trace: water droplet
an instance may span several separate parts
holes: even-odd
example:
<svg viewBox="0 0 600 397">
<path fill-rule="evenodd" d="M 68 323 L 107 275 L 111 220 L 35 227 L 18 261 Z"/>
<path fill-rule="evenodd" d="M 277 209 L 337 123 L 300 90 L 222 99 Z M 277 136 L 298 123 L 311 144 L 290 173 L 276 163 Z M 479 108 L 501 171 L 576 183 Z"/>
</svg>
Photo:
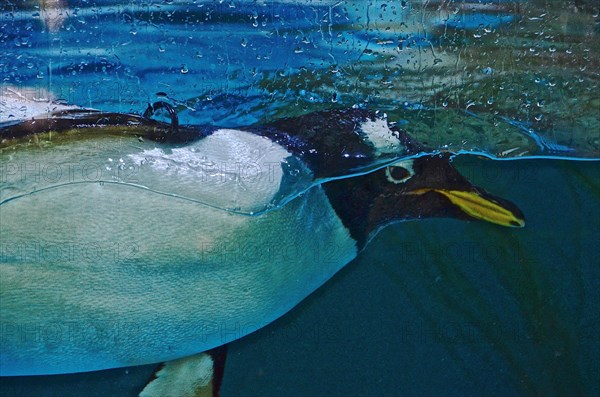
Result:
<svg viewBox="0 0 600 397">
<path fill-rule="evenodd" d="M 180 70 L 181 74 L 187 74 L 189 71 L 189 69 L 188 69 L 186 64 L 182 64 Z"/>
<path fill-rule="evenodd" d="M 246 47 L 247 45 L 248 44 L 246 39 L 244 38 L 243 38 L 240 43 L 242 47 Z"/>
</svg>

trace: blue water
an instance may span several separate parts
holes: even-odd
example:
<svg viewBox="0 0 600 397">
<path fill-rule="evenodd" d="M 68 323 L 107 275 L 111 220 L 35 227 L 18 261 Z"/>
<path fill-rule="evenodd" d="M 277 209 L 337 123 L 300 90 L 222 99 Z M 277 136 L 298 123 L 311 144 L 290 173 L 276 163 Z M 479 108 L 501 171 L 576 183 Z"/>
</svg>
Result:
<svg viewBox="0 0 600 397">
<path fill-rule="evenodd" d="M 600 74 L 596 60 L 600 51 L 593 10 L 577 13 L 556 5 L 551 7 L 513 1 L 434 2 L 340 1 L 223 1 L 209 0 L 153 1 L 71 0 L 62 2 L 62 9 L 43 8 L 34 0 L 15 2 L 9 1 L 0 6 L 0 68 L 2 75 L 0 90 L 15 89 L 37 98 L 50 98 L 63 103 L 109 111 L 142 114 L 149 102 L 165 98 L 178 107 L 181 123 L 243 126 L 328 108 L 362 107 L 389 111 L 393 121 L 400 122 L 418 138 L 431 137 L 434 148 L 483 153 L 493 157 L 531 157 L 598 158 L 600 151 L 600 95 Z M 433 130 L 423 109 L 435 113 Z M 461 126 L 448 134 L 448 125 Z"/>
</svg>

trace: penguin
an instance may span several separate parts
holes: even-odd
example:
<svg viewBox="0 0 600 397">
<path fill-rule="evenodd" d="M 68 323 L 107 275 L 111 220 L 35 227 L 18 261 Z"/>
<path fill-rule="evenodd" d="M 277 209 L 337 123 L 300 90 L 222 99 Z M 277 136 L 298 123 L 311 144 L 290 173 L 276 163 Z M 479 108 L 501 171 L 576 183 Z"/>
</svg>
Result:
<svg viewBox="0 0 600 397">
<path fill-rule="evenodd" d="M 433 217 L 451 217 L 467 220 L 482 220 L 509 227 L 524 227 L 524 216 L 516 205 L 470 184 L 452 165 L 450 153 L 431 153 L 379 112 L 358 109 L 325 111 L 237 129 L 179 125 L 174 109 L 162 101 L 150 106 L 143 117 L 73 108 L 8 125 L 0 129 L 4 192 L 0 198 L 2 238 L 0 305 L 0 376 L 74 373 L 168 361 L 148 387 L 183 369 L 196 368 L 198 377 L 188 381 L 217 393 L 211 380 L 225 361 L 204 353 L 251 333 L 282 316 L 328 280 L 361 252 L 381 229 L 396 222 Z M 145 185 L 71 176 L 89 164 L 138 165 Z M 265 177 L 246 180 L 235 164 L 251 161 L 268 165 Z M 261 212 L 230 211 L 231 201 L 244 208 L 257 208 L 281 195 L 286 188 L 290 199 Z M 312 179 L 306 190 L 297 190 L 285 179 L 295 172 Z M 199 163 L 226 159 L 229 168 L 202 170 Z M 169 112 L 170 124 L 150 118 L 159 108 Z M 196 191 L 208 191 L 201 201 L 194 199 Z M 86 172 L 103 172 L 89 166 Z M 410 158 L 401 161 L 398 152 Z M 79 167 L 65 167 L 78 161 Z M 146 395 L 160 395 L 150 390 Z"/>
</svg>

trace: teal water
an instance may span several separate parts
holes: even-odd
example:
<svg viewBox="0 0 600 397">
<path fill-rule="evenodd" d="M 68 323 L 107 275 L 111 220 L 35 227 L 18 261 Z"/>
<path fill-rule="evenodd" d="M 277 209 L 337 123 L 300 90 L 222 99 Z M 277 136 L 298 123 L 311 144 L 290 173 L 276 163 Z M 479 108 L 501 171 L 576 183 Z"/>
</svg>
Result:
<svg viewBox="0 0 600 397">
<path fill-rule="evenodd" d="M 600 388 L 600 213 L 600 163 L 539 160 L 511 162 L 493 162 L 465 156 L 455 161 L 461 172 L 477 184 L 519 204 L 528 221 L 525 229 L 511 230 L 484 223 L 440 220 L 400 223 L 386 228 L 357 259 L 283 318 L 257 332 L 230 345 L 222 391 L 222 396 L 377 395 L 551 396 L 598 395 Z M 154 365 L 84 374 L 44 377 L 0 378 L 0 396 L 82 396 L 136 396 L 154 370 Z"/>
<path fill-rule="evenodd" d="M 480 223 L 467 223 L 451 220 L 434 220 L 397 224 L 383 231 L 361 256 L 305 302 L 275 324 L 232 345 L 222 395 L 392 395 L 415 396 L 463 395 L 514 396 L 538 395 L 553 396 L 598 395 L 600 384 L 599 352 L 600 264 L 600 168 L 598 164 L 580 164 L 544 161 L 501 164 L 462 158 L 459 169 L 480 184 L 516 201 L 526 214 L 527 226 L 522 230 L 509 231 Z"/>
</svg>

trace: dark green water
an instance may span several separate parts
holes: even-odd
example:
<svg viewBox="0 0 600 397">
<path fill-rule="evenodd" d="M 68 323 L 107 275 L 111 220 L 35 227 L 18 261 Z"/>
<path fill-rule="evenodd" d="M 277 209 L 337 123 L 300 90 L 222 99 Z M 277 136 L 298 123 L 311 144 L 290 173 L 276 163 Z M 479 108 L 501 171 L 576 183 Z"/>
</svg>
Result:
<svg viewBox="0 0 600 397">
<path fill-rule="evenodd" d="M 600 163 L 539 160 L 500 162 L 467 157 L 455 160 L 462 173 L 478 185 L 517 203 L 526 215 L 527 227 L 519 230 L 503 229 L 487 223 L 437 220 L 403 223 L 386 228 L 353 262 L 291 312 L 265 328 L 230 345 L 222 392 L 222 396 L 385 395 L 420 396 L 450 395 L 473 396 L 549 396 L 600 395 Z M 151 366 L 83 374 L 46 377 L 0 378 L 0 396 L 136 396 L 155 368 Z"/>
</svg>

